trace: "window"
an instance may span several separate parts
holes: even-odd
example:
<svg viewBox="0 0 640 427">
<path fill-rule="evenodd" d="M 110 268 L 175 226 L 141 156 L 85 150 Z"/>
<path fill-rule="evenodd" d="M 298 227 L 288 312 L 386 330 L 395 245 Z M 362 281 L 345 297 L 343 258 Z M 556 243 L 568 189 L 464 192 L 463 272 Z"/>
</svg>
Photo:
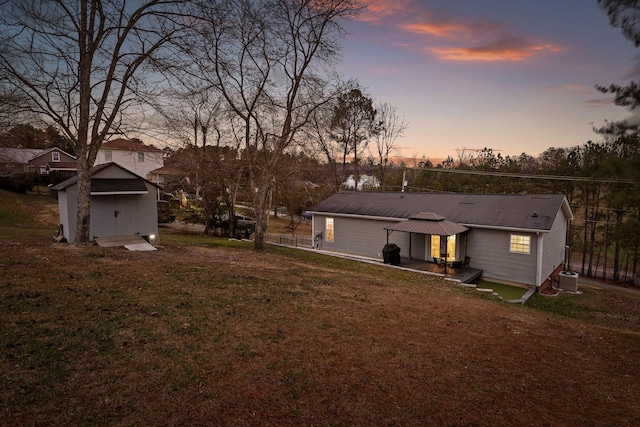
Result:
<svg viewBox="0 0 640 427">
<path fill-rule="evenodd" d="M 61 153 L 53 151 L 55 152 L 52 152 L 52 161 L 55 162 L 60 162 L 60 154 Z"/>
<path fill-rule="evenodd" d="M 512 234 L 510 242 L 510 252 L 515 253 L 530 254 L 530 236 L 522 235 L 518 235 Z"/>
<path fill-rule="evenodd" d="M 447 261 L 455 259 L 456 247 L 456 236 L 447 236 L 446 242 L 446 250 L 444 246 L 446 240 L 437 235 L 431 235 L 431 247 L 430 249 L 431 257 L 436 258 L 440 258 L 445 257 Z"/>
<path fill-rule="evenodd" d="M 330 242 L 334 242 L 334 219 L 332 218 L 326 218 L 325 227 L 325 241 Z"/>
<path fill-rule="evenodd" d="M 111 162 L 112 160 L 112 151 L 110 150 L 106 150 L 104 151 L 105 157 L 105 161 L 107 162 Z"/>
<path fill-rule="evenodd" d="M 141 163 L 145 161 L 145 156 L 143 152 L 138 152 L 137 154 L 138 158 L 138 162 Z"/>
</svg>

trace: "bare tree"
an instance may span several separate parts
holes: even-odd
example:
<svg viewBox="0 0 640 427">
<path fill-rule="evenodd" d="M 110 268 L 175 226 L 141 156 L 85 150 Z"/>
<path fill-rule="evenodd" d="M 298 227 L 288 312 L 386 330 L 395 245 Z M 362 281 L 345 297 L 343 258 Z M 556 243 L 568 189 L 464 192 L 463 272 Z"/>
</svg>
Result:
<svg viewBox="0 0 640 427">
<path fill-rule="evenodd" d="M 375 137 L 375 152 L 370 151 L 370 155 L 378 164 L 378 169 L 381 187 L 384 189 L 386 185 L 386 177 L 389 164 L 389 158 L 394 154 L 400 151 L 395 142 L 402 136 L 404 132 L 408 127 L 408 123 L 401 117 L 397 114 L 396 106 L 392 106 L 387 103 L 377 105 L 375 123 L 376 128 Z"/>
<path fill-rule="evenodd" d="M 267 213 L 276 183 L 276 174 L 282 157 L 300 141 L 296 138 L 309 123 L 314 112 L 333 97 L 333 93 L 328 93 L 328 79 L 333 78 L 330 66 L 336 57 L 339 47 L 339 38 L 343 34 L 340 19 L 352 17 L 358 10 L 357 2 L 352 0 L 219 0 L 203 2 L 199 19 L 195 22 L 200 31 L 199 39 L 188 45 L 193 67 L 188 71 L 220 90 L 232 115 L 231 124 L 239 132 L 243 145 L 243 155 L 247 160 L 249 182 L 256 219 L 255 249 L 262 249 L 268 218 Z"/>
<path fill-rule="evenodd" d="M 131 130 L 135 114 L 139 112 L 140 100 L 150 97 L 155 90 L 143 73 L 143 66 L 153 60 L 167 41 L 178 36 L 180 20 L 174 20 L 175 7 L 182 2 L 175 0 L 144 0 L 136 1 L 84 0 L 71 2 L 63 0 L 39 1 L 16 0 L 0 4 L 0 24 L 3 30 L 0 36 L 0 74 L 8 91 L 15 94 L 19 99 L 28 101 L 29 112 L 39 117 L 48 124 L 56 126 L 71 141 L 78 160 L 78 209 L 75 244 L 89 241 L 90 207 L 90 171 L 102 142 L 110 135 Z"/>
</svg>

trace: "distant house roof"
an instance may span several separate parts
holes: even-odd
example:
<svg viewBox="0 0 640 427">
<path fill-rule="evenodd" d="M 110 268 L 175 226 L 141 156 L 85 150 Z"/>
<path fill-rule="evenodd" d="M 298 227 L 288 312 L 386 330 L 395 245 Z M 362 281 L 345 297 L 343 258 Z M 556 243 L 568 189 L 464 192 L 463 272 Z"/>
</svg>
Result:
<svg viewBox="0 0 640 427">
<path fill-rule="evenodd" d="M 151 145 L 147 145 L 134 141 L 129 140 L 122 138 L 118 138 L 110 141 L 106 141 L 101 145 L 100 149 L 122 150 L 125 151 L 148 152 L 161 152 L 163 151 Z"/>
<path fill-rule="evenodd" d="M 73 159 L 76 159 L 76 156 L 72 155 L 57 147 L 53 147 L 45 150 L 41 150 L 41 152 L 35 155 L 29 159 L 29 162 L 37 158 L 55 151 L 57 151 L 66 155 Z"/>
<path fill-rule="evenodd" d="M 176 169 L 169 166 L 163 166 L 149 172 L 149 174 L 170 175 L 178 175 L 184 173 L 180 170 Z"/>
<path fill-rule="evenodd" d="M 158 187 L 156 184 L 134 174 L 130 171 L 116 163 L 111 162 L 94 166 L 91 170 L 91 176 L 95 175 L 98 172 L 111 167 L 115 167 L 123 170 L 135 177 L 131 179 L 96 179 L 92 178 L 91 191 L 92 194 L 103 194 L 108 191 L 119 191 L 118 188 L 124 191 L 134 191 L 139 193 L 128 193 L 131 194 L 140 194 L 139 192 L 142 187 L 138 185 L 137 187 L 131 187 L 132 183 L 126 183 L 123 181 L 137 181 L 141 183 L 146 182 Z M 57 191 L 64 190 L 77 183 L 79 177 L 76 175 L 50 188 Z M 94 181 L 103 181 L 94 189 Z M 106 181 L 121 181 L 116 183 L 106 184 Z M 117 189 L 115 186 L 116 184 L 121 184 Z"/>
<path fill-rule="evenodd" d="M 395 219 L 407 219 L 425 212 L 433 213 L 450 221 L 467 226 L 490 228 L 504 228 L 549 231 L 559 210 L 563 210 L 567 218 L 574 219 L 566 198 L 562 195 L 513 195 L 491 194 L 370 192 L 340 192 L 332 195 L 308 211 L 312 213 L 372 217 Z"/>
<path fill-rule="evenodd" d="M 46 150 L 40 149 L 9 148 L 0 147 L 0 162 L 7 163 L 15 163 L 26 164 L 33 158 L 38 156 Z"/>
</svg>

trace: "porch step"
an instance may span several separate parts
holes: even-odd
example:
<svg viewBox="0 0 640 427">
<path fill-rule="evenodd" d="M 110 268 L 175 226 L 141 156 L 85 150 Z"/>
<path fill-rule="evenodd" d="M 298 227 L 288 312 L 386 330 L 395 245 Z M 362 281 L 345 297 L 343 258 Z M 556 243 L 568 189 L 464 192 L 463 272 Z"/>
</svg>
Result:
<svg viewBox="0 0 640 427">
<path fill-rule="evenodd" d="M 123 235 L 121 236 L 113 236 L 97 237 L 94 239 L 97 244 L 102 247 L 112 247 L 123 246 L 129 250 L 134 251 L 153 251 L 157 249 L 146 241 L 144 238 L 138 235 Z"/>
</svg>

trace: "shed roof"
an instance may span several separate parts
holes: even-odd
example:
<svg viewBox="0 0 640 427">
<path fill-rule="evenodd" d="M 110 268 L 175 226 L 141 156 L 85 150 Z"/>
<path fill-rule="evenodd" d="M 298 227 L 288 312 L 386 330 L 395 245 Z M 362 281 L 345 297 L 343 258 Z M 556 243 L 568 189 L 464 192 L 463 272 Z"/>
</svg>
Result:
<svg viewBox="0 0 640 427">
<path fill-rule="evenodd" d="M 108 168 L 115 167 L 120 169 L 126 172 L 132 176 L 132 180 L 138 181 L 142 183 L 148 183 L 156 187 L 159 186 L 137 175 L 125 168 L 121 166 L 116 163 L 111 162 L 94 166 L 91 170 L 92 190 L 91 190 L 93 194 L 93 181 L 96 181 L 96 178 L 92 178 L 96 173 Z M 78 176 L 76 175 L 50 188 L 56 191 L 65 190 L 69 187 L 76 184 L 78 180 Z"/>
<path fill-rule="evenodd" d="M 148 192 L 147 188 L 143 180 L 133 178 L 129 179 L 116 179 L 112 178 L 108 179 L 100 179 L 92 178 L 91 183 L 91 195 L 103 195 L 126 194 L 147 194 Z"/>
<path fill-rule="evenodd" d="M 558 212 L 562 209 L 567 219 L 573 219 L 573 215 L 566 199 L 563 195 L 477 194 L 447 193 L 410 193 L 388 192 L 340 192 L 332 195 L 312 208 L 308 212 L 338 215 L 373 217 L 396 219 L 407 219 L 424 212 L 433 213 L 450 221 L 467 226 L 494 228 L 507 228 L 549 231 Z"/>
</svg>

